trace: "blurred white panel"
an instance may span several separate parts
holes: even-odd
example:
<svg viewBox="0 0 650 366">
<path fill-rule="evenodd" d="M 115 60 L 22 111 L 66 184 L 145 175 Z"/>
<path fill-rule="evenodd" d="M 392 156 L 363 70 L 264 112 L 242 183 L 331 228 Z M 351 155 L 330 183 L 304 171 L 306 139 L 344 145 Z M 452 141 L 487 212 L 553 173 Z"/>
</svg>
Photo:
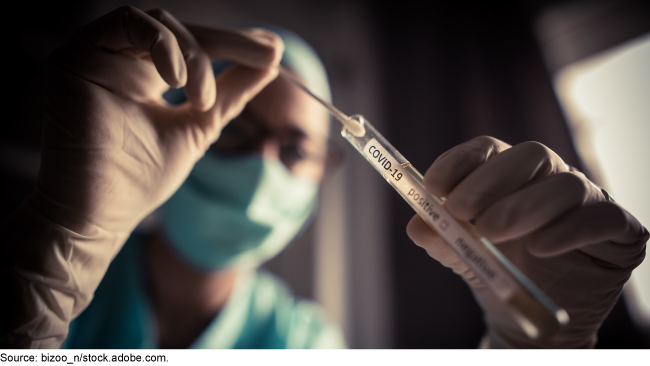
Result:
<svg viewBox="0 0 650 366">
<path fill-rule="evenodd" d="M 555 86 L 575 137 L 578 149 L 592 169 L 599 169 L 604 188 L 613 195 L 620 204 L 641 221 L 646 227 L 650 226 L 650 33 L 606 52 L 566 67 L 556 74 Z M 646 261 L 635 270 L 626 290 L 634 320 L 650 327 L 650 260 Z"/>
</svg>

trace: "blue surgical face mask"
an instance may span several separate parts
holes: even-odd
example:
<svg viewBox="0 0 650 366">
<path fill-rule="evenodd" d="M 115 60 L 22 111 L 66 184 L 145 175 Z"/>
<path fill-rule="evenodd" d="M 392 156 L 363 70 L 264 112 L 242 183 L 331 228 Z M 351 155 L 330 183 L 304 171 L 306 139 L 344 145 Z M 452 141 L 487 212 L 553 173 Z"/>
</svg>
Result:
<svg viewBox="0 0 650 366">
<path fill-rule="evenodd" d="M 303 227 L 314 210 L 318 188 L 317 182 L 295 176 L 279 161 L 266 159 L 256 155 L 230 155 L 208 152 L 195 166 L 187 179 L 174 195 L 158 211 L 163 232 L 173 249 L 190 264 L 202 270 L 213 270 L 229 267 L 255 267 L 279 253 Z"/>
</svg>

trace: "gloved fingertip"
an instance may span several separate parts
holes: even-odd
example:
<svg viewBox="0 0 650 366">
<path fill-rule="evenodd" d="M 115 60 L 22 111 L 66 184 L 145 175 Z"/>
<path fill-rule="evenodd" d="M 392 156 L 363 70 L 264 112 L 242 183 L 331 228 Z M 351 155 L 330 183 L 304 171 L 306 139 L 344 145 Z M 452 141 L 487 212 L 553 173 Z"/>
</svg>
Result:
<svg viewBox="0 0 650 366">
<path fill-rule="evenodd" d="M 648 229 L 644 227 L 643 228 L 644 233 L 640 242 L 643 243 L 648 243 L 648 242 L 650 239 L 650 231 L 646 230 Z"/>
<path fill-rule="evenodd" d="M 206 98 L 203 97 L 199 99 L 198 100 L 191 103 L 192 108 L 200 112 L 205 112 L 211 109 L 214 104 L 214 99 L 210 100 Z"/>
<path fill-rule="evenodd" d="M 212 82 L 208 84 L 206 90 L 203 95 L 205 95 L 204 96 L 203 100 L 205 104 L 205 108 L 203 111 L 207 110 L 213 107 L 216 102 L 217 93 L 216 88 L 216 82 L 213 80 Z"/>
<path fill-rule="evenodd" d="M 213 81 L 212 83 L 207 82 L 198 89 L 196 89 L 193 91 L 188 88 L 185 89 L 187 96 L 192 108 L 193 109 L 200 112 L 204 112 L 207 111 L 213 107 L 216 101 L 216 85 Z"/>
<path fill-rule="evenodd" d="M 417 220 L 418 214 L 411 218 L 411 219 L 408 223 L 406 229 L 407 236 L 413 241 L 414 241 L 414 234 L 415 234 L 417 230 L 416 225 L 417 227 L 417 223 L 415 223 L 416 218 Z"/>
<path fill-rule="evenodd" d="M 409 237 L 416 245 L 421 246 L 426 243 L 437 239 L 439 236 L 419 215 L 416 215 L 408 222 L 406 232 Z"/>
<path fill-rule="evenodd" d="M 172 86 L 176 88 L 182 87 L 186 85 L 188 80 L 188 72 L 186 63 L 183 57 L 182 53 L 176 55 L 177 60 L 174 63 L 174 68 L 176 80 L 179 86 Z"/>
</svg>

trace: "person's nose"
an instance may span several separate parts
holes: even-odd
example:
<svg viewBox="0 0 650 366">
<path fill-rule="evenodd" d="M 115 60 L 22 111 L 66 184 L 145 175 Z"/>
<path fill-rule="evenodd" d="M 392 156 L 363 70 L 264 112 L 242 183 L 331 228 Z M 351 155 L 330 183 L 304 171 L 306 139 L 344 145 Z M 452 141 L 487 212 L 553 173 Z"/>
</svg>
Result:
<svg viewBox="0 0 650 366">
<path fill-rule="evenodd" d="M 267 138 L 262 141 L 259 147 L 259 151 L 258 152 L 263 158 L 268 159 L 273 159 L 280 160 L 280 145 L 275 138 Z"/>
</svg>

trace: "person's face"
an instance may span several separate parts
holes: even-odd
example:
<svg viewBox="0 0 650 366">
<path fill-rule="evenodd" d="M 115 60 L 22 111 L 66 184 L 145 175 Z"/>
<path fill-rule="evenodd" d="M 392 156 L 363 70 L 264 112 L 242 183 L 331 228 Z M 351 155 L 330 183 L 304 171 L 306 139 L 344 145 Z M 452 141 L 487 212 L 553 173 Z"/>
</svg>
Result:
<svg viewBox="0 0 650 366">
<path fill-rule="evenodd" d="M 280 76 L 264 89 L 249 103 L 241 114 L 230 122 L 223 130 L 218 140 L 210 148 L 224 152 L 241 152 L 256 153 L 265 158 L 278 159 L 295 175 L 318 182 L 322 179 L 326 160 L 329 125 L 327 113 L 324 108 L 305 93 Z"/>
</svg>

